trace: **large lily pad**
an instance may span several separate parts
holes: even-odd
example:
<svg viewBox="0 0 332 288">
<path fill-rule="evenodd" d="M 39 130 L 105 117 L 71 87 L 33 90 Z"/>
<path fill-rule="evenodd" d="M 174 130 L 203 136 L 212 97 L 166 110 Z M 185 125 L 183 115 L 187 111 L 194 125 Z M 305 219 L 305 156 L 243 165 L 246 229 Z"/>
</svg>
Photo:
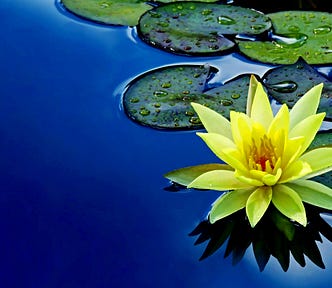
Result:
<svg viewBox="0 0 332 288">
<path fill-rule="evenodd" d="M 312 87 L 320 83 L 324 83 L 324 86 L 318 111 L 321 112 L 326 112 L 326 119 L 332 119 L 332 82 L 327 79 L 304 61 L 301 58 L 297 63 L 289 65 L 284 65 L 268 71 L 263 77 L 264 83 L 268 90 L 269 94 L 281 103 L 285 103 L 290 107 L 292 107 L 300 97 Z"/>
<path fill-rule="evenodd" d="M 77 15 L 92 21 L 98 22 L 106 24 L 119 25 L 124 25 L 133 26 L 137 24 L 139 18 L 143 13 L 152 8 L 152 6 L 145 3 L 147 1 L 139 0 L 122 0 L 118 1 L 102 0 L 61 0 L 63 4 L 68 10 Z"/>
<path fill-rule="evenodd" d="M 277 64 L 294 64 L 300 56 L 309 64 L 319 64 L 332 63 L 332 14 L 324 12 L 294 11 L 287 11 L 267 14 L 271 19 L 274 32 L 267 41 L 246 41 L 238 40 L 239 50 L 252 59 L 262 62 Z"/>
<path fill-rule="evenodd" d="M 153 46 L 164 49 L 170 52 L 182 54 L 196 55 L 203 54 L 220 54 L 234 47 L 235 43 L 223 35 L 247 34 L 254 35 L 260 34 L 269 29 L 271 26 L 270 20 L 264 15 L 256 11 L 246 8 L 228 5 L 196 2 L 192 2 L 170 3 L 153 9 L 147 12 L 141 17 L 138 27 L 138 32 L 142 40 Z"/>
<path fill-rule="evenodd" d="M 75 0 L 61 0 L 65 8 L 66 8 L 71 12 L 81 17 L 92 21 L 101 23 L 106 24 L 115 25 L 134 26 L 138 24 L 138 20 L 144 12 L 153 8 L 149 3 L 158 2 L 166 3 L 171 2 L 178 2 L 181 0 L 155 0 L 151 1 L 141 0 Z M 201 2 L 216 2 L 216 0 L 201 0 Z M 183 0 L 188 1 L 190 0 Z"/>
<path fill-rule="evenodd" d="M 220 87 L 209 89 L 208 82 L 213 76 L 217 69 L 206 65 L 202 66 L 198 65 L 184 65 L 182 66 L 172 66 L 158 69 L 144 74 L 133 81 L 125 92 L 123 98 L 123 103 L 124 109 L 128 116 L 135 121 L 141 124 L 156 128 L 179 129 L 193 129 L 202 128 L 202 124 L 189 103 L 194 102 L 205 105 L 229 118 L 229 110 L 245 111 L 246 105 L 246 96 L 248 92 L 250 77 L 249 75 L 244 75 Z"/>
</svg>

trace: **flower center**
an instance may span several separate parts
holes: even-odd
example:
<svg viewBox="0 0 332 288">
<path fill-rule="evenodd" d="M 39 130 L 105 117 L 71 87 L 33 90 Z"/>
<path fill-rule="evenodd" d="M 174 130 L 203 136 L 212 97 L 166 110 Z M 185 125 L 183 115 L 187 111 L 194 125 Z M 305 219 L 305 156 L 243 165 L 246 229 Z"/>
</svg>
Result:
<svg viewBox="0 0 332 288">
<path fill-rule="evenodd" d="M 250 146 L 249 155 L 249 167 L 252 171 L 253 170 L 265 171 L 269 173 L 272 173 L 276 163 L 276 159 L 275 150 L 273 145 L 270 139 L 265 135 L 261 138 L 257 140 L 259 141 L 252 140 L 252 145 Z"/>
</svg>

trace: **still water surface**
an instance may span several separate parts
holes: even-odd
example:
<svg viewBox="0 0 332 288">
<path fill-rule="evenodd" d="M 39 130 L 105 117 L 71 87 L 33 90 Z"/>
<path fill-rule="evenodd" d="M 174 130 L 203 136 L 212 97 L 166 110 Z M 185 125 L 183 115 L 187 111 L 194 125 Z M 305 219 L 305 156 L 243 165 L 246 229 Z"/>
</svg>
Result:
<svg viewBox="0 0 332 288">
<path fill-rule="evenodd" d="M 233 268 L 230 259 L 223 259 L 223 248 L 210 258 L 199 262 L 204 246 L 193 246 L 194 240 L 187 235 L 204 217 L 210 205 L 218 196 L 215 192 L 170 193 L 163 190 L 169 184 L 161 175 L 175 168 L 216 161 L 215 157 L 193 132 L 168 132 L 154 130 L 135 124 L 125 116 L 121 106 L 121 93 L 128 82 L 138 75 L 160 66 L 183 63 L 209 63 L 221 69 L 220 81 L 225 81 L 241 72 L 263 75 L 269 66 L 246 62 L 237 54 L 222 57 L 192 58 L 172 55 L 147 46 L 138 39 L 134 29 L 125 27 L 109 27 L 90 23 L 67 14 L 52 0 L 2 0 L 0 6 L 1 39 L 0 52 L 1 61 L 0 78 L 0 188 L 0 287 L 48 288 L 105 287 L 320 287 L 330 287 L 332 279 L 332 245 L 325 240 L 320 246 L 327 269 L 322 270 L 310 263 L 303 269 L 292 261 L 288 272 L 284 273 L 276 261 L 271 259 L 264 272 L 259 272 L 250 247 L 242 262 Z"/>
</svg>

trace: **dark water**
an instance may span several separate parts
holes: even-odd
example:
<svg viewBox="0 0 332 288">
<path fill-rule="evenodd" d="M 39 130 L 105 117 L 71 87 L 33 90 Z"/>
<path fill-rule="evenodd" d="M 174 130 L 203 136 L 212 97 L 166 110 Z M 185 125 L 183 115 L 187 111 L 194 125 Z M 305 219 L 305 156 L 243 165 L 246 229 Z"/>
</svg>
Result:
<svg viewBox="0 0 332 288">
<path fill-rule="evenodd" d="M 304 269 L 292 261 L 288 272 L 284 273 L 276 261 L 272 258 L 264 272 L 259 272 L 250 247 L 242 263 L 233 267 L 230 259 L 223 260 L 223 249 L 203 262 L 197 261 L 205 246 L 193 246 L 194 239 L 187 234 L 203 219 L 210 205 L 218 197 L 215 192 L 170 193 L 162 189 L 169 184 L 162 176 L 166 171 L 189 165 L 212 162 L 217 160 L 193 132 L 170 133 L 142 127 L 127 119 L 121 108 L 121 93 L 127 82 L 139 74 L 163 65 L 183 63 L 211 63 L 221 69 L 220 81 L 227 80 L 241 71 L 263 75 L 267 66 L 244 62 L 238 55 L 210 58 L 190 58 L 171 55 L 149 47 L 138 40 L 133 29 L 95 25 L 70 16 L 58 9 L 53 0 L 2 0 L 0 4 L 1 37 L 0 54 L 0 170 L 0 287 L 48 288 L 109 287 L 331 287 L 332 247 L 326 240 L 320 247 L 327 268 L 323 270 L 309 263 Z"/>
</svg>

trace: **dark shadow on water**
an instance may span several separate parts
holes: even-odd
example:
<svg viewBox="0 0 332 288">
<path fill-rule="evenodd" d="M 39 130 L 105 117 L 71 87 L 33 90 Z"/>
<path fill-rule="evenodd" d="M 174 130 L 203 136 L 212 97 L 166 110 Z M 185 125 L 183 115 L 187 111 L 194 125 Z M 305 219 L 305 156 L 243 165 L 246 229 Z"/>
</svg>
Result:
<svg viewBox="0 0 332 288">
<path fill-rule="evenodd" d="M 276 258 L 285 272 L 289 267 L 291 255 L 302 268 L 306 265 L 305 256 L 316 265 L 323 269 L 325 268 L 317 242 L 323 242 L 321 235 L 332 242 L 332 227 L 321 217 L 320 213 L 331 213 L 332 211 L 328 211 L 309 205 L 305 205 L 307 213 L 308 225 L 304 227 L 290 220 L 279 212 L 272 204 L 270 207 L 259 223 L 253 228 L 250 226 L 243 209 L 231 215 L 212 224 L 207 220 L 201 222 L 197 226 L 189 235 L 198 237 L 195 242 L 196 245 L 208 242 L 200 260 L 202 260 L 210 256 L 225 244 L 226 246 L 224 257 L 232 256 L 232 262 L 234 266 L 242 259 L 250 245 L 252 245 L 256 261 L 259 267 L 260 271 L 263 271 L 271 256 Z"/>
</svg>

